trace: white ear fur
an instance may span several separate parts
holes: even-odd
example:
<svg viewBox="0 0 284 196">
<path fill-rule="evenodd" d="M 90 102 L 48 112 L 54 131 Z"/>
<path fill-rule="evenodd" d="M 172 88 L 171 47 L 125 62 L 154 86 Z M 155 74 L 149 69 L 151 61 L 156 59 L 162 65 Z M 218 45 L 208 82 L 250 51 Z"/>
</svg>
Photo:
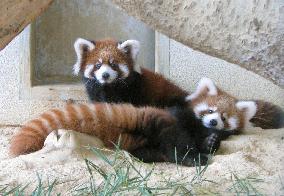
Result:
<svg viewBox="0 0 284 196">
<path fill-rule="evenodd" d="M 131 48 L 130 49 L 130 51 L 131 57 L 134 63 L 134 70 L 139 73 L 141 73 L 141 69 L 139 65 L 136 64 L 136 59 L 138 54 L 140 50 L 140 42 L 136 40 L 125 40 L 127 41 L 122 42 L 124 43 L 118 44 L 118 49 L 124 51 L 122 52 L 127 52 L 127 47 Z"/>
<path fill-rule="evenodd" d="M 74 44 L 74 48 L 77 56 L 77 61 L 75 65 L 74 63 L 73 70 L 74 75 L 78 75 L 81 69 L 82 60 L 84 51 L 84 48 L 87 48 L 89 52 L 95 48 L 95 44 L 90 41 L 81 38 L 77 38 L 77 39 Z"/>
<path fill-rule="evenodd" d="M 140 49 L 140 42 L 136 40 L 127 40 L 120 44 L 118 44 L 118 49 L 124 51 L 122 52 L 127 52 L 127 47 L 131 48 L 130 49 L 131 57 L 133 60 L 135 62 Z"/>
<path fill-rule="evenodd" d="M 199 82 L 197 87 L 195 91 L 196 92 L 193 92 L 190 96 L 189 94 L 186 98 L 186 101 L 189 101 L 197 98 L 204 89 L 204 88 L 208 88 L 208 95 L 215 96 L 213 95 L 217 95 L 218 91 L 217 88 L 212 80 L 208 78 L 202 78 Z"/>
<path fill-rule="evenodd" d="M 240 110 L 245 110 L 246 116 L 246 120 L 248 121 L 252 119 L 250 118 L 253 118 L 256 113 L 257 109 L 257 106 L 255 102 L 253 101 L 238 101 L 236 104 L 237 109 Z"/>
</svg>

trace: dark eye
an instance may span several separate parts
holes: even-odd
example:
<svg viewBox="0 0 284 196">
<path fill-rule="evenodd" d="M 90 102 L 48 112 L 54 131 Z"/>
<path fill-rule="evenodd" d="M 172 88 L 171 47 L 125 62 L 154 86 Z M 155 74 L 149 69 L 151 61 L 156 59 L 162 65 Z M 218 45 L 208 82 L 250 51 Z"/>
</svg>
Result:
<svg viewBox="0 0 284 196">
<path fill-rule="evenodd" d="M 222 116 L 221 118 L 223 122 L 224 120 L 225 122 L 226 118 Z"/>
<path fill-rule="evenodd" d="M 96 68 L 99 69 L 102 65 L 103 64 L 96 64 Z"/>
<path fill-rule="evenodd" d="M 118 66 L 117 64 L 113 63 L 112 62 L 111 67 L 115 67 L 114 68 Z"/>
<path fill-rule="evenodd" d="M 208 110 L 209 115 L 210 114 L 213 113 L 213 110 Z"/>
</svg>

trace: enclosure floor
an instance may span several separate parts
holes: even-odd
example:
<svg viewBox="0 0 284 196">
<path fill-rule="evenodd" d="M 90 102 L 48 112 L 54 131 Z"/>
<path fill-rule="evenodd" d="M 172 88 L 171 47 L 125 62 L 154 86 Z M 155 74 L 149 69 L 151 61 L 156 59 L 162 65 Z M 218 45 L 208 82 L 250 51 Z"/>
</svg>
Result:
<svg viewBox="0 0 284 196">
<path fill-rule="evenodd" d="M 232 173 L 240 177 L 255 177 L 263 180 L 263 182 L 255 184 L 256 188 L 262 193 L 277 195 L 283 194 L 283 183 L 284 175 L 284 129 L 272 130 L 262 130 L 254 127 L 253 130 L 247 130 L 243 135 L 234 136 L 223 142 L 220 149 L 214 157 L 207 169 L 203 177 L 218 184 L 203 181 L 202 187 L 214 192 L 228 192 L 230 187 L 232 187 Z M 64 141 L 49 139 L 49 143 L 56 143 L 61 142 L 62 146 L 56 149 L 51 147 L 47 150 L 42 150 L 33 154 L 12 158 L 9 157 L 8 152 L 9 142 L 13 134 L 17 132 L 18 128 L 2 127 L 0 131 L 0 184 L 8 184 L 13 185 L 20 184 L 25 185 L 31 181 L 31 186 L 26 191 L 34 190 L 32 186 L 37 184 L 37 173 L 41 176 L 43 180 L 59 179 L 57 180 L 63 184 L 56 186 L 56 191 L 69 195 L 72 188 L 79 183 L 83 183 L 89 180 L 89 175 L 84 162 L 83 157 L 87 157 L 102 168 L 107 168 L 106 164 L 100 159 L 92 154 L 88 154 L 82 147 L 82 142 L 91 143 L 90 137 L 83 134 L 75 133 L 71 131 L 63 131 L 61 137 Z M 186 178 L 191 179 L 194 175 L 197 169 L 186 167 L 178 167 L 174 164 L 162 163 L 156 163 L 154 173 L 149 182 L 155 184 L 169 176 L 177 179 Z M 138 163 L 145 172 L 151 170 L 152 164 L 146 164 Z M 96 184 L 101 182 L 99 174 L 94 174 L 97 179 Z"/>
</svg>

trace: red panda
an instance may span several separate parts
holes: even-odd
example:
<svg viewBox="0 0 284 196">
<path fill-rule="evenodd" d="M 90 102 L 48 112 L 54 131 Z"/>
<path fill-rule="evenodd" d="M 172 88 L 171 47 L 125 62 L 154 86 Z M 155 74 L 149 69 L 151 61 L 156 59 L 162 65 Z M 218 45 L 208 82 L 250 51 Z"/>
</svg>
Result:
<svg viewBox="0 0 284 196">
<path fill-rule="evenodd" d="M 55 130 L 62 129 L 70 129 L 74 131 L 90 134 L 95 136 L 101 140 L 107 148 L 111 148 L 120 141 L 120 147 L 129 152 L 144 162 L 162 162 L 166 161 L 194 167 L 195 161 L 203 165 L 207 163 L 209 153 L 219 148 L 220 142 L 223 138 L 222 131 L 204 127 L 200 121 L 196 118 L 194 113 L 189 109 L 178 107 L 166 110 L 152 107 L 135 107 L 129 104 L 120 104 L 98 103 L 96 104 L 67 104 L 65 108 L 61 109 L 52 109 L 42 114 L 37 118 L 27 122 L 22 126 L 20 131 L 11 139 L 10 154 L 14 156 L 25 154 L 41 149 L 48 134 Z"/>
<path fill-rule="evenodd" d="M 90 100 L 97 102 L 130 103 L 137 106 L 149 105 L 153 106 L 162 107 L 185 104 L 185 98 L 188 93 L 176 85 L 159 74 L 154 73 L 144 68 L 140 68 L 136 63 L 136 58 L 139 52 L 140 44 L 137 40 L 128 40 L 121 43 L 111 39 L 109 40 L 90 41 L 80 38 L 75 41 L 74 46 L 77 57 L 77 62 L 73 67 L 73 71 L 75 75 L 82 73 L 86 89 Z"/>
<path fill-rule="evenodd" d="M 284 126 L 284 113 L 281 108 L 277 106 L 267 102 L 259 100 L 239 100 L 218 88 L 209 78 L 202 78 L 199 82 L 195 92 L 185 98 L 189 101 L 191 101 L 191 105 L 197 117 L 202 120 L 204 126 L 211 128 L 233 130 L 242 130 L 252 126 L 260 127 L 265 129 L 270 128 L 279 128 Z"/>
</svg>

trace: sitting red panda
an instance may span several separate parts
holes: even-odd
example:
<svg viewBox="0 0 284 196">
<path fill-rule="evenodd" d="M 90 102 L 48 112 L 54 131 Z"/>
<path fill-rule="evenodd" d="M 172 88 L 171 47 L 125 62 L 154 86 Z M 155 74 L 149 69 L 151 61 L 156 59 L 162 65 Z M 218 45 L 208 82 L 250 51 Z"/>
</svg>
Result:
<svg viewBox="0 0 284 196">
<path fill-rule="evenodd" d="M 260 100 L 240 100 L 219 89 L 209 78 L 202 78 L 199 82 L 195 92 L 190 95 L 186 98 L 189 101 L 191 101 L 191 105 L 197 117 L 202 120 L 204 126 L 211 128 L 233 130 L 239 130 L 245 129 L 252 126 L 260 127 L 264 129 L 268 129 L 279 128 L 284 126 L 284 113 L 281 108 L 268 102 Z"/>
<path fill-rule="evenodd" d="M 27 122 L 22 126 L 20 131 L 11 139 L 10 154 L 15 156 L 32 152 L 41 149 L 48 134 L 55 130 L 62 129 L 69 129 L 75 131 L 89 134 L 97 137 L 102 140 L 105 146 L 111 148 L 120 141 L 120 148 L 128 151 L 138 158 L 146 162 L 170 162 L 182 164 L 188 166 L 194 166 L 196 161 L 203 165 L 207 163 L 209 153 L 218 149 L 222 138 L 221 131 L 204 127 L 194 114 L 190 109 L 175 107 L 167 110 L 151 107 L 135 107 L 130 104 L 120 104 L 98 103 L 96 104 L 67 104 L 63 109 L 52 109 L 45 112 L 37 118 Z"/>
<path fill-rule="evenodd" d="M 154 73 L 144 68 L 140 68 L 136 63 L 136 58 L 139 52 L 140 44 L 137 40 L 130 40 L 120 43 L 114 40 L 89 41 L 81 38 L 79 38 L 75 41 L 74 46 L 77 56 L 77 61 L 73 68 L 74 74 L 76 75 L 82 73 L 85 86 L 90 100 L 97 102 L 130 103 L 139 106 L 148 105 L 162 107 L 185 104 L 185 98 L 188 93 L 174 84 L 174 83 L 164 78 L 162 75 Z"/>
</svg>

